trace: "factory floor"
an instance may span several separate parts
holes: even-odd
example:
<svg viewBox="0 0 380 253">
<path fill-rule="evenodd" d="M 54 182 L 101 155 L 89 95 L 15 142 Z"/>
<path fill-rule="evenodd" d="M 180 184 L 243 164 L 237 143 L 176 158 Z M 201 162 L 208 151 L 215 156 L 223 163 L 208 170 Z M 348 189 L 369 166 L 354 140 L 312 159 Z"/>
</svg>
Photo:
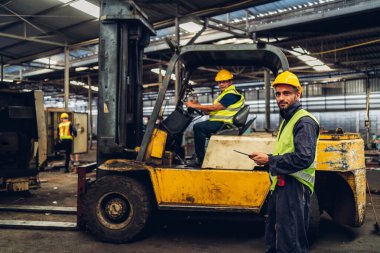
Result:
<svg viewBox="0 0 380 253">
<path fill-rule="evenodd" d="M 264 233 L 262 219 L 237 220 L 233 219 L 205 219 L 189 216 L 173 218 L 169 216 L 161 216 L 146 238 L 130 244 L 112 244 L 100 242 L 84 231 L 55 231 L 24 229 L 10 229 L 0 228 L 0 253 L 32 253 L 53 252 L 57 253 L 70 252 L 88 253 L 99 252 L 115 253 L 124 252 L 146 253 L 187 252 L 217 253 L 237 252 L 241 253 L 248 252 L 264 252 Z M 322 215 L 319 239 L 311 246 L 311 252 L 380 252 L 380 236 L 373 233 L 375 220 L 372 212 L 372 208 L 367 195 L 367 207 L 365 223 L 359 228 L 354 228 L 336 225 L 327 215 Z M 41 188 L 22 194 L 0 193 L 0 205 L 30 205 L 75 207 L 76 201 L 77 173 L 64 173 L 59 170 L 48 170 L 40 173 Z M 68 214 L 54 214 L 46 212 L 40 214 L 3 211 L 0 214 L 0 220 L 5 219 L 76 222 L 76 216 Z M 371 167 L 369 181 L 375 189 L 372 195 L 379 218 L 380 212 L 380 194 L 375 191 L 380 185 L 380 171 L 374 167 Z M 96 151 L 90 150 L 89 154 L 79 156 L 82 162 L 90 162 L 95 156 Z"/>
</svg>

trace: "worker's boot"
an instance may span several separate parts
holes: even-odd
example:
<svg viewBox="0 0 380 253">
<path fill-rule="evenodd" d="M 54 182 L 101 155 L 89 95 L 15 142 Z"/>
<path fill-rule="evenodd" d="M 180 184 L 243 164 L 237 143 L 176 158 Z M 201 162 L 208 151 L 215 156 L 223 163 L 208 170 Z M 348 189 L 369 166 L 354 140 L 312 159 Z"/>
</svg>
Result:
<svg viewBox="0 0 380 253">
<path fill-rule="evenodd" d="M 194 155 L 191 159 L 186 161 L 186 167 L 193 167 L 200 168 L 202 164 L 202 163 L 199 159 L 199 158 L 195 156 Z"/>
</svg>

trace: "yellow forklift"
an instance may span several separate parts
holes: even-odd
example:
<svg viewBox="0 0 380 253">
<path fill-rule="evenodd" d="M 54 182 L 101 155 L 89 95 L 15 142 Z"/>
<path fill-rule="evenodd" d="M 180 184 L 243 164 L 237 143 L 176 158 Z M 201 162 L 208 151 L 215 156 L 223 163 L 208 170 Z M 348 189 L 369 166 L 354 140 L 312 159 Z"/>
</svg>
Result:
<svg viewBox="0 0 380 253">
<path fill-rule="evenodd" d="M 154 31 L 145 20 L 143 13 L 132 2 L 103 1 L 101 5 L 99 95 L 97 170 L 96 180 L 88 184 L 86 191 L 81 198 L 84 210 L 81 214 L 86 228 L 100 240 L 116 243 L 123 243 L 135 240 L 143 233 L 154 217 L 154 210 L 199 211 L 206 213 L 219 212 L 265 214 L 266 200 L 269 194 L 270 182 L 269 175 L 251 160 L 233 152 L 234 149 L 249 153 L 255 150 L 272 150 L 274 138 L 271 133 L 264 136 L 258 134 L 242 135 L 252 122 L 247 120 L 249 109 L 246 108 L 238 113 L 232 128 L 221 131 L 211 137 L 206 152 L 206 156 L 201 168 L 193 168 L 173 163 L 175 152 L 174 137 L 184 131 L 198 113 L 194 110 L 190 111 L 184 108 L 183 104 L 191 88 L 189 81 L 193 72 L 201 67 L 218 66 L 224 63 L 223 67 L 240 66 L 268 69 L 274 76 L 278 73 L 289 69 L 288 61 L 282 51 L 274 46 L 262 44 L 230 45 L 192 45 L 186 46 L 175 52 L 169 63 L 144 135 L 142 135 L 141 73 L 142 59 L 142 52 Z M 337 131 L 322 133 L 318 145 L 318 151 L 315 194 L 313 194 L 309 236 L 316 236 L 321 212 L 326 211 L 336 222 L 352 226 L 360 226 L 364 220 L 366 194 L 365 189 L 366 181 L 364 161 L 364 148 L 363 141 L 358 134 Z M 176 64 L 181 67 L 181 72 L 179 98 L 174 111 L 157 125 L 157 120 L 161 111 L 169 83 Z"/>
</svg>

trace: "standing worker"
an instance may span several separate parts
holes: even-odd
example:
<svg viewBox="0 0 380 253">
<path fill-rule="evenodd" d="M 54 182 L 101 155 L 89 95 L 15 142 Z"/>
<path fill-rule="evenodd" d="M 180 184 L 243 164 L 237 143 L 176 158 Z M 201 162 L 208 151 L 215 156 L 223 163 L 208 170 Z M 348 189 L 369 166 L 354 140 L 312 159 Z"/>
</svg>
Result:
<svg viewBox="0 0 380 253">
<path fill-rule="evenodd" d="M 217 74 L 215 78 L 221 93 L 215 100 L 212 105 L 203 105 L 192 99 L 184 104 L 189 108 L 193 108 L 201 111 L 210 116 L 209 120 L 197 123 L 193 126 L 194 132 L 195 151 L 198 158 L 194 161 L 193 160 L 194 165 L 199 166 L 202 164 L 205 154 L 205 146 L 206 138 L 210 138 L 211 135 L 219 130 L 224 123 L 233 123 L 233 117 L 244 105 L 244 96 L 237 91 L 235 86 L 232 83 L 233 75 L 227 69 L 222 69 Z"/>
<path fill-rule="evenodd" d="M 69 167 L 70 158 L 72 151 L 73 137 L 77 137 L 77 132 L 75 126 L 69 121 L 69 117 L 67 113 L 61 113 L 60 118 L 61 122 L 58 127 L 58 141 L 60 142 L 61 146 L 65 151 L 65 173 L 69 172 L 68 166 Z"/>
<path fill-rule="evenodd" d="M 300 100 L 302 89 L 297 76 L 289 71 L 285 71 L 277 76 L 272 85 L 275 90 L 276 101 L 280 110 L 280 115 L 284 119 L 280 126 L 278 135 L 276 139 L 273 155 L 269 155 L 259 152 L 253 152 L 250 158 L 255 161 L 258 165 L 266 165 L 269 170 L 272 183 L 271 188 L 271 194 L 268 209 L 268 219 L 266 225 L 265 235 L 266 245 L 266 252 L 285 252 L 300 253 L 309 252 L 307 233 L 309 220 L 310 198 L 314 190 L 316 155 L 316 150 L 319 133 L 319 124 L 315 117 L 301 107 Z"/>
</svg>

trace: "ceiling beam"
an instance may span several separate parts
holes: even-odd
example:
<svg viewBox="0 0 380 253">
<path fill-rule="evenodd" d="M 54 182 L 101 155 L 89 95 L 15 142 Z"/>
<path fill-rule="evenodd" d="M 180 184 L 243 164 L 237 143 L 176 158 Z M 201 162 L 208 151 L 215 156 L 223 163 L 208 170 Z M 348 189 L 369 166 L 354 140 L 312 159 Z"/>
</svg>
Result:
<svg viewBox="0 0 380 253">
<path fill-rule="evenodd" d="M 380 27 L 372 27 L 374 28 L 360 29 L 347 32 L 330 34 L 326 35 L 318 36 L 313 36 L 309 35 L 304 37 L 298 37 L 279 41 L 277 45 L 284 45 L 288 44 L 293 45 L 295 41 L 302 41 L 302 43 L 310 43 L 308 42 L 320 43 L 321 40 L 325 41 L 332 40 L 341 39 L 345 37 L 360 36 L 362 36 L 368 34 L 373 34 L 378 36 L 380 33 Z M 348 39 L 352 40 L 351 38 Z"/>
<path fill-rule="evenodd" d="M 20 19 L 24 21 L 24 22 L 29 24 L 29 25 L 33 27 L 44 34 L 48 33 L 47 32 L 41 28 L 29 21 L 25 18 L 20 15 L 14 11 L 5 6 L 3 6 L 1 7 L 5 9 L 16 16 Z"/>
<path fill-rule="evenodd" d="M 250 7 L 256 6 L 262 4 L 273 2 L 276 2 L 273 0 L 243 0 L 241 1 L 222 6 L 218 5 L 210 6 L 209 8 L 196 11 L 190 12 L 183 16 L 182 18 L 189 17 L 208 17 L 222 14 Z M 174 25 L 174 19 L 164 19 L 166 20 L 161 20 L 154 23 L 155 30 L 156 29 L 168 27 Z"/>
<path fill-rule="evenodd" d="M 178 0 L 179 3 L 183 6 L 191 10 L 194 10 L 198 8 L 192 3 L 190 2 L 192 1 L 182 0 Z"/>
<path fill-rule="evenodd" d="M 342 16 L 346 16 L 352 14 L 363 13 L 367 11 L 372 11 L 380 8 L 380 1 L 376 0 L 371 0 L 366 2 L 366 4 L 360 4 L 349 6 L 341 6 L 340 8 L 336 9 L 309 14 L 302 15 L 294 18 L 294 13 L 291 17 L 281 19 L 270 23 L 252 24 L 250 28 L 250 32 L 255 32 L 266 31 L 290 26 L 303 24 L 311 22 L 320 21 L 330 19 L 334 19 Z"/>
<path fill-rule="evenodd" d="M 26 37 L 12 34 L 2 33 L 0 31 L 0 37 L 4 37 L 18 40 L 27 41 L 38 43 L 46 44 L 50 45 L 63 47 L 67 46 L 67 44 L 56 42 L 44 40 L 42 40 L 30 37 Z"/>
</svg>

